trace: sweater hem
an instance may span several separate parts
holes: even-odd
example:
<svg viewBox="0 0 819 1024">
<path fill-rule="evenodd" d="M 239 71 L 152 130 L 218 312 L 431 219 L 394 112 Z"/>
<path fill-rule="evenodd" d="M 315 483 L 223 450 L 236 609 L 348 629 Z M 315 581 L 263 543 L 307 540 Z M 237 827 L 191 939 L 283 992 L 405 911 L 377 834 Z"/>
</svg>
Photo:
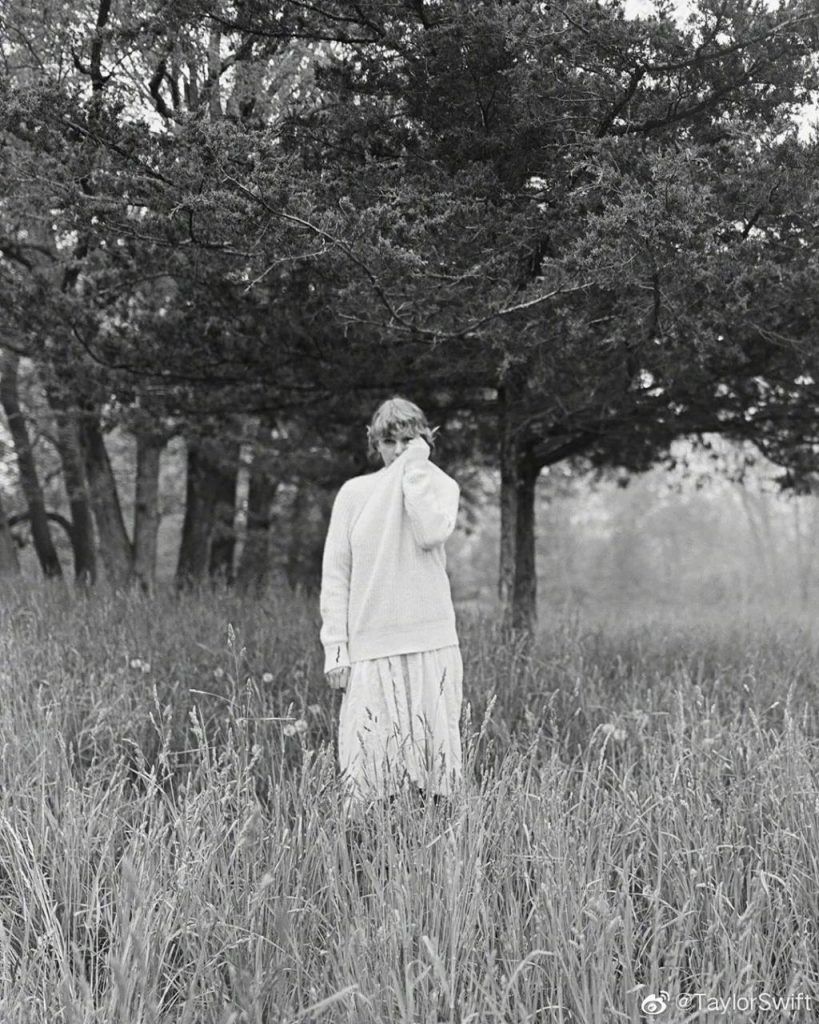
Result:
<svg viewBox="0 0 819 1024">
<path fill-rule="evenodd" d="M 454 623 L 434 624 L 422 631 L 416 628 L 412 636 L 402 636 L 394 630 L 373 636 L 350 638 L 348 648 L 351 663 L 407 653 L 416 653 L 451 646 L 460 646 Z"/>
</svg>

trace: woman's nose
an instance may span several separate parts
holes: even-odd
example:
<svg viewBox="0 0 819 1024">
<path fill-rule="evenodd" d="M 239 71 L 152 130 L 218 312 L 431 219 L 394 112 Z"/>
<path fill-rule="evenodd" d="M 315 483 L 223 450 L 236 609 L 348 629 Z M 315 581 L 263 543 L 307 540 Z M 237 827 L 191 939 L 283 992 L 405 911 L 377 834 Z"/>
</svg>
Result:
<svg viewBox="0 0 819 1024">
<path fill-rule="evenodd" d="M 397 441 L 395 449 L 396 456 L 400 455 L 405 449 L 408 443 L 404 441 Z"/>
</svg>

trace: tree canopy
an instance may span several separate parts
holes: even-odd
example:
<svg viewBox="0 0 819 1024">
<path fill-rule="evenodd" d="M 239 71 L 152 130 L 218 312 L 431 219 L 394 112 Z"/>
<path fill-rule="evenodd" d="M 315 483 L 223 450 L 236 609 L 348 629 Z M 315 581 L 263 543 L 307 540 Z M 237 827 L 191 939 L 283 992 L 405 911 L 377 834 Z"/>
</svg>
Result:
<svg viewBox="0 0 819 1024">
<path fill-rule="evenodd" d="M 503 487 L 502 592 L 513 619 L 524 625 L 534 612 L 532 485 L 540 468 L 569 457 L 600 466 L 648 467 L 681 435 L 714 432 L 753 441 L 797 477 L 815 467 L 818 369 L 815 343 L 817 246 L 816 138 L 800 132 L 798 117 L 816 89 L 819 41 L 813 0 L 697 0 L 684 23 L 661 1 L 649 17 L 627 18 L 621 0 L 521 3 L 408 0 L 402 3 L 229 3 L 201 0 L 169 5 L 100 3 L 9 5 L 0 114 L 4 140 L 0 235 L 3 344 L 35 361 L 68 403 L 109 409 L 141 429 L 155 421 L 187 432 L 250 415 L 324 419 L 327 450 L 347 437 L 381 394 L 398 388 L 426 395 L 442 416 L 461 410 L 479 426 L 452 449 L 500 464 Z M 43 19 L 59 14 L 60 32 L 46 30 Z"/>
</svg>

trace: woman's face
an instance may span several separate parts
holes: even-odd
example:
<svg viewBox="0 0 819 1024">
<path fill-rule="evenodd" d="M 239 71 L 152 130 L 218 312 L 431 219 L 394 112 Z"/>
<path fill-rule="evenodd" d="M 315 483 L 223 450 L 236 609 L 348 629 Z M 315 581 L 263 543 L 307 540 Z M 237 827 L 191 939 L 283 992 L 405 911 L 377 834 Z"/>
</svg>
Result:
<svg viewBox="0 0 819 1024">
<path fill-rule="evenodd" d="M 406 448 L 408 444 L 416 435 L 408 430 L 402 430 L 389 433 L 377 443 L 377 447 L 378 451 L 381 456 L 385 466 L 389 466 L 397 457 L 401 455 Z"/>
</svg>

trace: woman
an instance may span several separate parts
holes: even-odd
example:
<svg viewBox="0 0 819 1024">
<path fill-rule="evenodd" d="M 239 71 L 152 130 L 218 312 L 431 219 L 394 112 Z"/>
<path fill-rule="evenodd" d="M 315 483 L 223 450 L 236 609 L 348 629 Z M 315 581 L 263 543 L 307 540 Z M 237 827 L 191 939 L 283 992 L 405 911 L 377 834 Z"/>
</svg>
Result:
<svg viewBox="0 0 819 1024">
<path fill-rule="evenodd" d="M 455 527 L 460 493 L 458 484 L 428 459 L 435 436 L 419 406 L 396 395 L 378 406 L 367 429 L 369 453 L 385 463 L 380 470 L 350 479 L 342 485 L 334 502 L 324 550 L 320 604 L 326 675 L 330 686 L 344 689 L 339 722 L 339 757 L 348 810 L 376 797 L 392 795 L 409 783 L 428 793 L 449 795 L 460 782 L 462 768 L 459 726 L 463 669 L 443 545 Z"/>
</svg>

